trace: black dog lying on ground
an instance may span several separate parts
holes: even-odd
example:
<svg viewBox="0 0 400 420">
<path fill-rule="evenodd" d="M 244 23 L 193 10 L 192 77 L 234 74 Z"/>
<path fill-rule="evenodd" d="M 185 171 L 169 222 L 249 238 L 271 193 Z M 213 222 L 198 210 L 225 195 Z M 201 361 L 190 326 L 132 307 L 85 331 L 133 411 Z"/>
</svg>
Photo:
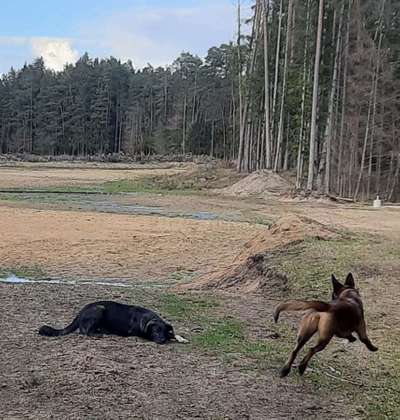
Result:
<svg viewBox="0 0 400 420">
<path fill-rule="evenodd" d="M 182 344 L 188 341 L 175 334 L 172 326 L 151 310 L 141 307 L 128 305 L 110 301 L 100 301 L 86 305 L 75 318 L 72 323 L 63 329 L 57 329 L 47 326 L 42 326 L 39 330 L 39 334 L 45 336 L 63 336 L 71 333 L 79 328 L 80 333 L 89 336 L 94 336 L 100 334 L 113 334 L 121 336 L 137 336 L 162 344 L 174 339 Z"/>
</svg>

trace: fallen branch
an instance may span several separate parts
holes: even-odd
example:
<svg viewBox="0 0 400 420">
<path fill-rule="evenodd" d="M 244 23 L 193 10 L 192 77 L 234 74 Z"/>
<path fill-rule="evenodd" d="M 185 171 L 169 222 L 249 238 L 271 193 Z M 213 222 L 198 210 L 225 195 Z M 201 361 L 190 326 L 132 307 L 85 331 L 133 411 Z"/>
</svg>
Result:
<svg viewBox="0 0 400 420">
<path fill-rule="evenodd" d="M 321 373 L 326 375 L 327 376 L 337 380 L 359 386 L 363 386 L 363 384 L 359 382 L 354 381 L 340 377 L 337 376 L 325 371 L 321 370 L 320 371 Z M 327 366 L 331 371 L 339 374 L 340 376 L 341 374 L 341 372 L 336 370 L 332 367 L 331 366 Z"/>
</svg>

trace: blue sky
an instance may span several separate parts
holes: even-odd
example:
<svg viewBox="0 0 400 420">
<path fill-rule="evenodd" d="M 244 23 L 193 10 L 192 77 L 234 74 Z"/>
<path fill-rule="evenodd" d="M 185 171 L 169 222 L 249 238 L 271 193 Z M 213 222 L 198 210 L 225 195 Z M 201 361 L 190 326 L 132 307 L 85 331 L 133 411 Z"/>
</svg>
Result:
<svg viewBox="0 0 400 420">
<path fill-rule="evenodd" d="M 0 16 L 0 73 L 8 71 L 11 66 L 18 67 L 38 56 L 43 56 L 48 67 L 60 70 L 66 62 L 73 62 L 87 50 L 91 56 L 115 56 L 124 60 L 130 59 L 140 68 L 149 62 L 154 65 L 167 65 L 183 51 L 188 51 L 203 56 L 209 47 L 234 39 L 235 29 L 236 0 L 51 0 L 8 0 L 4 2 Z M 242 0 L 244 8 L 251 0 Z"/>
</svg>

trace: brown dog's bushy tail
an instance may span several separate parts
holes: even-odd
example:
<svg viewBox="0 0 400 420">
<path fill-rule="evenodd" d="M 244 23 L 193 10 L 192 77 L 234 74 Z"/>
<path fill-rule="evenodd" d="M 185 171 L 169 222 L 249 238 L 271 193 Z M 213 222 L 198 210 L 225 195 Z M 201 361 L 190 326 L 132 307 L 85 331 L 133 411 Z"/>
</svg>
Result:
<svg viewBox="0 0 400 420">
<path fill-rule="evenodd" d="M 74 331 L 79 327 L 79 314 L 72 322 L 72 323 L 63 329 L 56 329 L 46 325 L 42 326 L 39 330 L 39 335 L 53 337 L 57 336 L 61 336 L 69 334 Z"/>
<path fill-rule="evenodd" d="M 310 309 L 313 309 L 320 312 L 327 312 L 330 308 L 330 304 L 320 301 L 302 301 L 293 300 L 285 302 L 278 305 L 275 310 L 273 316 L 276 323 L 279 318 L 280 312 L 285 311 L 302 311 Z"/>
</svg>

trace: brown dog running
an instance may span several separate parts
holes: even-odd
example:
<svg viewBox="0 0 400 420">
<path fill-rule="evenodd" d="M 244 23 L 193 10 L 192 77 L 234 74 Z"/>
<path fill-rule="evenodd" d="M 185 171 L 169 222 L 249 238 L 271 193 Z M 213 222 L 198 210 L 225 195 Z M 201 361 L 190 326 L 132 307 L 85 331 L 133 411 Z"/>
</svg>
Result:
<svg viewBox="0 0 400 420">
<path fill-rule="evenodd" d="M 297 344 L 280 373 L 281 378 L 287 376 L 297 355 L 300 350 L 318 330 L 319 336 L 316 346 L 311 348 L 299 365 L 299 372 L 301 376 L 304 373 L 311 358 L 318 352 L 323 350 L 334 336 L 348 339 L 351 343 L 357 340 L 352 334 L 354 331 L 370 351 L 376 351 L 379 349 L 373 345 L 367 335 L 364 317 L 363 305 L 358 291 L 355 287 L 353 275 L 349 273 L 343 286 L 332 274 L 332 282 L 333 286 L 332 301 L 328 303 L 320 301 L 303 301 L 293 300 L 282 303 L 275 309 L 274 316 L 275 323 L 279 318 L 280 312 L 285 311 L 299 311 L 310 310 L 303 318 L 300 325 L 297 338 Z"/>
</svg>

